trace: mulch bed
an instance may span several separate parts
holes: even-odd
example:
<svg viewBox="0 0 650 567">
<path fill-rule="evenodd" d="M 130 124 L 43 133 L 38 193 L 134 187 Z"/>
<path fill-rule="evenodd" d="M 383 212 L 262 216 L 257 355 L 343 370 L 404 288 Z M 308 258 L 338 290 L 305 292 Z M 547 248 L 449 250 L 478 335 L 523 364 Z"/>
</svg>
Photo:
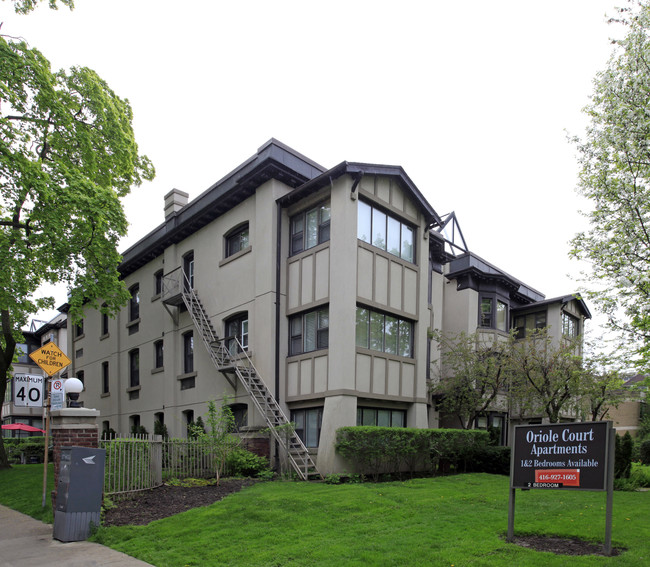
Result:
<svg viewBox="0 0 650 567">
<path fill-rule="evenodd" d="M 112 499 L 115 506 L 105 511 L 102 522 L 102 526 L 142 525 L 183 512 L 196 507 L 207 506 L 227 496 L 255 483 L 254 479 L 223 479 L 219 486 L 215 485 L 188 487 L 164 485 L 158 488 L 139 492 Z"/>
<path fill-rule="evenodd" d="M 209 505 L 256 482 L 252 479 L 224 479 L 217 485 L 189 487 L 164 485 L 158 488 L 128 495 L 114 501 L 116 505 L 105 512 L 102 524 L 106 526 L 145 525 L 155 520 L 167 517 L 198 507 Z M 536 550 L 571 556 L 584 555 L 603 555 L 603 545 L 581 540 L 529 535 L 515 537 L 514 543 L 520 546 Z M 614 548 L 611 555 L 618 555 L 625 550 Z"/>
</svg>

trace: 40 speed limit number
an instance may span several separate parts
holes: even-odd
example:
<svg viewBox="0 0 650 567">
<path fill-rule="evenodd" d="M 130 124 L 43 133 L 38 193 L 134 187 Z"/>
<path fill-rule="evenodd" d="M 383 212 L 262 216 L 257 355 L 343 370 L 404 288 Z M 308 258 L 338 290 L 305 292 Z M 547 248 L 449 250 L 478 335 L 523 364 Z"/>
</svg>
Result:
<svg viewBox="0 0 650 567">
<path fill-rule="evenodd" d="M 22 374 L 18 374 L 14 376 L 14 405 L 21 407 L 43 407 L 43 388 L 44 378 L 40 376 Z"/>
</svg>

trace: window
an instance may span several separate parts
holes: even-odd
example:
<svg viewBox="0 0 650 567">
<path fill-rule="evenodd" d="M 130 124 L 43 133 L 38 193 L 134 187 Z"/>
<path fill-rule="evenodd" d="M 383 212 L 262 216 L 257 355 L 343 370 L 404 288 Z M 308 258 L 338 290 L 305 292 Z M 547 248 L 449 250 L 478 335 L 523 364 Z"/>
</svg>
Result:
<svg viewBox="0 0 650 567">
<path fill-rule="evenodd" d="M 139 285 L 137 284 L 128 289 L 131 295 L 129 303 L 129 321 L 132 322 L 139 319 L 140 315 L 139 311 L 140 295 Z"/>
<path fill-rule="evenodd" d="M 105 360 L 102 364 L 102 377 L 101 394 L 109 394 L 109 362 Z"/>
<path fill-rule="evenodd" d="M 492 297 L 482 297 L 480 303 L 479 326 L 483 328 L 495 328 L 498 330 L 505 332 L 508 330 L 508 304 Z"/>
<path fill-rule="evenodd" d="M 154 369 L 158 369 L 163 368 L 164 360 L 164 343 L 162 339 L 154 342 Z"/>
<path fill-rule="evenodd" d="M 129 387 L 136 387 L 140 385 L 139 376 L 139 351 L 140 350 L 136 349 L 129 352 Z"/>
<path fill-rule="evenodd" d="M 184 287 L 185 291 L 188 291 L 194 289 L 195 281 L 195 270 L 194 254 L 192 250 L 183 257 L 184 281 Z"/>
<path fill-rule="evenodd" d="M 184 333 L 183 338 L 183 372 L 186 374 L 194 372 L 194 345 L 193 332 Z"/>
<path fill-rule="evenodd" d="M 507 305 L 503 302 L 497 300 L 496 329 L 504 332 L 507 331 Z"/>
<path fill-rule="evenodd" d="M 190 429 L 194 424 L 194 410 L 184 410 L 182 413 L 184 417 L 184 421 L 186 430 L 188 437 L 194 436 Z"/>
<path fill-rule="evenodd" d="M 563 311 L 562 314 L 562 333 L 564 336 L 572 338 L 578 336 L 578 319 L 568 313 Z"/>
<path fill-rule="evenodd" d="M 162 294 L 163 284 L 163 270 L 158 270 L 154 275 L 154 296 L 158 296 Z"/>
<path fill-rule="evenodd" d="M 101 336 L 105 336 L 109 334 L 109 317 L 107 313 L 102 311 L 101 314 Z M 105 302 L 102 306 L 102 309 L 107 309 L 107 305 Z"/>
<path fill-rule="evenodd" d="M 358 204 L 357 238 L 389 253 L 410 262 L 414 262 L 414 238 L 415 230 L 398 219 L 360 200 Z"/>
<path fill-rule="evenodd" d="M 357 426 L 400 427 L 406 427 L 406 410 L 401 410 L 374 408 L 365 408 L 361 407 L 357 409 Z"/>
<path fill-rule="evenodd" d="M 330 239 L 330 204 L 329 201 L 292 217 L 290 225 L 291 229 L 291 254 L 296 254 L 305 250 L 309 249 Z"/>
<path fill-rule="evenodd" d="M 76 374 L 76 378 L 81 381 L 85 389 L 85 375 L 84 371 L 78 371 Z"/>
<path fill-rule="evenodd" d="M 304 314 L 291 317 L 289 322 L 290 332 L 290 339 L 289 354 L 294 355 L 328 348 L 329 340 L 329 311 L 328 307 L 324 307 Z"/>
<path fill-rule="evenodd" d="M 74 338 L 81 338 L 84 334 L 84 321 L 85 320 L 81 319 L 74 325 Z"/>
<path fill-rule="evenodd" d="M 234 418 L 234 427 L 233 432 L 240 432 L 242 428 L 247 426 L 248 405 L 243 403 L 236 403 L 229 406 Z"/>
<path fill-rule="evenodd" d="M 412 322 L 393 316 L 357 306 L 356 317 L 356 346 L 395 355 L 406 357 L 413 357 L 413 326 Z"/>
<path fill-rule="evenodd" d="M 295 425 L 295 431 L 307 448 L 313 448 L 318 447 L 321 430 L 322 418 L 322 408 L 313 408 L 309 409 L 291 410 L 291 420 Z"/>
<path fill-rule="evenodd" d="M 231 355 L 234 356 L 241 352 L 248 349 L 248 316 L 246 312 L 233 317 L 227 320 L 225 325 L 226 333 L 226 346 Z"/>
<path fill-rule="evenodd" d="M 17 362 L 23 364 L 29 364 L 31 360 L 28 354 L 28 345 L 24 343 L 17 343 L 15 348 L 15 352 L 18 358 Z"/>
<path fill-rule="evenodd" d="M 525 338 L 530 330 L 546 328 L 546 311 L 538 312 L 521 315 L 517 315 L 514 319 L 514 323 L 517 333 L 517 338 L 521 339 Z"/>
<path fill-rule="evenodd" d="M 247 222 L 246 224 L 237 228 L 227 235 L 226 236 L 226 252 L 225 256 L 228 257 L 233 255 L 249 247 L 249 226 Z"/>
</svg>

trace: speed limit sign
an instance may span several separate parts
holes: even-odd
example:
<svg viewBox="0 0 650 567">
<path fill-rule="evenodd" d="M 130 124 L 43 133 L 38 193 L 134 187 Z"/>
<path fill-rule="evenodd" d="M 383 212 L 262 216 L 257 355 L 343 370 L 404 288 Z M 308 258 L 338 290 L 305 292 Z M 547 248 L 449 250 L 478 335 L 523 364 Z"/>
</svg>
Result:
<svg viewBox="0 0 650 567">
<path fill-rule="evenodd" d="M 43 407 L 43 384 L 44 380 L 42 376 L 22 374 L 16 374 L 13 379 L 14 383 L 13 391 L 14 395 L 14 405 L 21 407 Z"/>
</svg>

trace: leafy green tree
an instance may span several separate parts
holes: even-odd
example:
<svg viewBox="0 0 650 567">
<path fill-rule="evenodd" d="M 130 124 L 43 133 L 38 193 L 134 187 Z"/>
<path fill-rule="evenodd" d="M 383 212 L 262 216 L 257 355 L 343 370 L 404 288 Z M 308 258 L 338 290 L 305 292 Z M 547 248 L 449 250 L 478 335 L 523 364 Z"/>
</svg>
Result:
<svg viewBox="0 0 650 567">
<path fill-rule="evenodd" d="M 609 365 L 610 359 L 603 354 L 586 357 L 583 361 L 583 370 L 581 383 L 583 410 L 585 417 L 593 421 L 598 421 L 606 418 L 610 408 L 617 407 L 629 393 L 625 391 L 624 382 L 617 369 L 613 368 Z"/>
<path fill-rule="evenodd" d="M 589 288 L 583 292 L 607 317 L 610 327 L 624 336 L 621 345 L 637 353 L 641 365 L 650 361 L 650 143 L 650 122 L 648 115 L 650 95 L 650 7 L 645 0 L 634 8 L 621 9 L 619 21 L 627 25 L 625 38 L 614 41 L 616 46 L 605 70 L 596 75 L 591 103 L 584 109 L 590 120 L 584 138 L 573 138 L 579 153 L 580 174 L 578 192 L 591 201 L 590 211 L 586 214 L 590 227 L 576 236 L 572 242 L 571 257 L 589 262 L 591 270 L 583 277 Z"/>
<path fill-rule="evenodd" d="M 435 330 L 431 337 L 437 342 L 440 353 L 440 377 L 432 387 L 432 392 L 438 401 L 438 410 L 443 414 L 456 416 L 463 429 L 473 429 L 477 417 L 482 416 L 495 402 L 499 394 L 504 394 L 507 376 L 506 369 L 509 353 L 510 342 L 506 337 L 480 332 L 470 333 L 446 334 Z"/>
<path fill-rule="evenodd" d="M 15 12 L 21 14 L 26 14 L 34 10 L 36 7 L 42 0 L 10 0 L 14 5 Z M 57 1 L 73 10 L 74 6 L 74 0 L 48 0 L 48 4 L 51 9 L 58 9 Z"/>
<path fill-rule="evenodd" d="M 581 400 L 584 371 L 580 354 L 581 337 L 554 337 L 545 329 L 527 329 L 525 338 L 521 339 L 512 338 L 509 349 L 508 368 L 509 395 L 512 409 L 522 415 L 545 414 L 551 423 L 558 423 L 563 412 L 577 411 Z"/>
<path fill-rule="evenodd" d="M 127 223 L 120 199 L 129 193 L 130 188 L 154 177 L 154 170 L 148 158 L 139 154 L 132 127 L 133 114 L 129 102 L 118 97 L 94 71 L 80 67 L 53 72 L 47 59 L 37 50 L 22 42 L 0 38 L 0 266 L 0 399 L 4 399 L 8 375 L 23 328 L 32 314 L 53 306 L 53 297 L 41 297 L 36 293 L 45 284 L 66 283 L 72 319 L 80 318 L 82 304 L 98 307 L 101 300 L 103 313 L 114 313 L 128 300 L 129 294 L 119 277 L 117 243 L 127 230 Z M 8 466 L 6 455 L 0 438 L 0 468 Z"/>
<path fill-rule="evenodd" d="M 216 480 L 218 485 L 227 463 L 228 457 L 238 448 L 241 443 L 240 439 L 231 432 L 235 430 L 235 417 L 229 405 L 230 400 L 225 397 L 219 409 L 214 401 L 208 401 L 208 411 L 205 422 L 205 428 L 197 425 L 191 426 L 191 436 L 199 439 L 209 446 L 213 460 Z"/>
</svg>

